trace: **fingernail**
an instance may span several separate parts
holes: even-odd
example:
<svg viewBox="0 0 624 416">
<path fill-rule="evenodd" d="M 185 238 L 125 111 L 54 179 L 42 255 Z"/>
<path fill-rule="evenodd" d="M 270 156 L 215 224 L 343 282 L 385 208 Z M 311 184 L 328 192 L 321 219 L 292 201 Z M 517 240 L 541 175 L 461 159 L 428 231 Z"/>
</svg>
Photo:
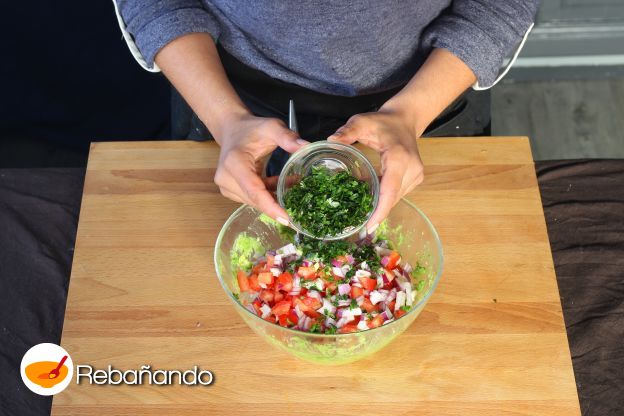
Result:
<svg viewBox="0 0 624 416">
<path fill-rule="evenodd" d="M 289 221 L 286 219 L 282 217 L 277 217 L 276 220 L 280 223 L 285 226 L 289 226 Z"/>
<path fill-rule="evenodd" d="M 372 234 L 376 231 L 379 226 L 379 223 L 375 224 L 373 226 L 367 227 L 367 230 L 368 234 Z"/>
<path fill-rule="evenodd" d="M 309 144 L 309 142 L 305 140 L 301 139 L 296 139 L 296 143 L 300 144 L 301 145 L 305 145 Z"/>
</svg>

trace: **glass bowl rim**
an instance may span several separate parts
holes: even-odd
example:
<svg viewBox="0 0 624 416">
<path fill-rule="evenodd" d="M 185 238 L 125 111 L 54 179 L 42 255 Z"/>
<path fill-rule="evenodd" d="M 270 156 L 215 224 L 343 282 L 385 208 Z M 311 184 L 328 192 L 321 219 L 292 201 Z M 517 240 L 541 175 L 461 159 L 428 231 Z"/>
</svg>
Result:
<svg viewBox="0 0 624 416">
<path fill-rule="evenodd" d="M 312 333 L 291 328 L 281 326 L 276 323 L 272 323 L 263 319 L 246 308 L 236 299 L 225 283 L 218 267 L 217 253 L 225 234 L 225 230 L 231 225 L 237 215 L 242 211 L 249 208 L 261 214 L 262 213 L 250 205 L 244 204 L 237 208 L 228 218 L 222 227 L 219 233 L 215 244 L 213 258 L 214 266 L 220 285 L 233 303 L 245 313 L 263 323 L 275 326 L 279 328 L 300 336 L 311 336 L 314 338 L 325 338 L 346 336 L 350 336 L 392 326 L 399 320 L 408 316 L 418 309 L 422 304 L 426 303 L 436 289 L 442 274 L 444 263 L 444 254 L 440 238 L 438 232 L 429 219 L 415 204 L 405 198 L 401 198 L 399 202 L 405 203 L 416 211 L 424 220 L 429 229 L 431 230 L 440 256 L 440 267 L 432 285 L 427 293 L 417 304 L 413 305 L 407 313 L 399 318 L 397 318 L 388 324 L 377 327 L 350 333 L 338 333 L 332 334 L 316 333 Z"/>
<path fill-rule="evenodd" d="M 281 172 L 283 172 L 301 158 L 304 151 L 313 151 L 317 148 L 321 148 L 329 145 L 344 149 L 348 153 L 354 154 L 363 161 L 363 163 L 370 174 L 372 179 L 374 189 L 371 189 L 373 196 L 373 207 L 362 224 L 346 232 L 332 236 L 326 236 L 322 237 L 314 236 L 292 221 L 290 221 L 291 226 L 297 231 L 309 237 L 326 241 L 333 241 L 343 239 L 355 234 L 364 227 L 373 214 L 377 207 L 379 202 L 379 196 L 380 182 L 375 169 L 367 157 L 358 149 L 354 146 L 336 142 L 330 142 L 326 140 L 320 140 L 308 144 L 302 147 L 290 156 L 284 165 Z M 279 204 L 285 209 L 285 204 L 284 200 L 285 194 L 283 190 L 285 187 L 285 176 L 280 173 L 277 185 L 277 199 Z"/>
</svg>

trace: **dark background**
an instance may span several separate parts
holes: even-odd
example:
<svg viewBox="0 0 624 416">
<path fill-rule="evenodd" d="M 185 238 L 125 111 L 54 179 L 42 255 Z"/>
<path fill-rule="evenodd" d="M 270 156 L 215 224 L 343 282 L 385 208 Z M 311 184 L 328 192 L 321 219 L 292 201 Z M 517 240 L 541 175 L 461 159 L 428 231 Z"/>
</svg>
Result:
<svg viewBox="0 0 624 416">
<path fill-rule="evenodd" d="M 169 136 L 169 85 L 163 75 L 146 72 L 135 62 L 122 37 L 111 1 L 62 0 L 58 1 L 3 1 L 0 17 L 0 167 L 53 166 L 79 166 L 85 164 L 89 142 L 101 140 L 128 140 L 165 138 Z"/>
</svg>

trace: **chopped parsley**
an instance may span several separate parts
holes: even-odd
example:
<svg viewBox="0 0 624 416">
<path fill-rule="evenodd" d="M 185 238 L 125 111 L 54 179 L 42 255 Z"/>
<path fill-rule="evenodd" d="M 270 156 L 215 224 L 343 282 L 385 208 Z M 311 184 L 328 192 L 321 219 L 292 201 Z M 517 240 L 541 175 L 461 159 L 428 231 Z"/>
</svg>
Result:
<svg viewBox="0 0 624 416">
<path fill-rule="evenodd" d="M 286 193 L 284 201 L 286 210 L 292 219 L 310 234 L 320 237 L 333 236 L 343 233 L 349 228 L 359 226 L 364 223 L 366 217 L 373 208 L 373 198 L 367 183 L 356 178 L 346 171 L 334 173 L 325 167 L 319 166 L 312 168 L 311 172 L 295 185 Z"/>
</svg>

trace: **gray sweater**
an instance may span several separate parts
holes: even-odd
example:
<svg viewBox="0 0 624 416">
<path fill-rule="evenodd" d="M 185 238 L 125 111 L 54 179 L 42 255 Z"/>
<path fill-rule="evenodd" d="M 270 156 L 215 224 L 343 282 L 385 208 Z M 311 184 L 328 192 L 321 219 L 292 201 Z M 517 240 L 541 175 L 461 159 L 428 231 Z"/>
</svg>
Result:
<svg viewBox="0 0 624 416">
<path fill-rule="evenodd" d="M 147 68 L 154 68 L 154 57 L 161 48 L 179 36 L 193 32 L 207 32 L 231 54 L 247 65 L 263 72 L 274 78 L 328 94 L 351 96 L 383 91 L 402 84 L 410 79 L 433 48 L 445 48 L 461 59 L 472 69 L 482 87 L 490 86 L 496 78 L 504 59 L 520 41 L 532 22 L 540 0 L 353 0 L 349 1 L 329 0 L 257 0 L 248 2 L 228 0 L 115 0 L 117 5 L 120 23 L 131 48 Z"/>
</svg>

